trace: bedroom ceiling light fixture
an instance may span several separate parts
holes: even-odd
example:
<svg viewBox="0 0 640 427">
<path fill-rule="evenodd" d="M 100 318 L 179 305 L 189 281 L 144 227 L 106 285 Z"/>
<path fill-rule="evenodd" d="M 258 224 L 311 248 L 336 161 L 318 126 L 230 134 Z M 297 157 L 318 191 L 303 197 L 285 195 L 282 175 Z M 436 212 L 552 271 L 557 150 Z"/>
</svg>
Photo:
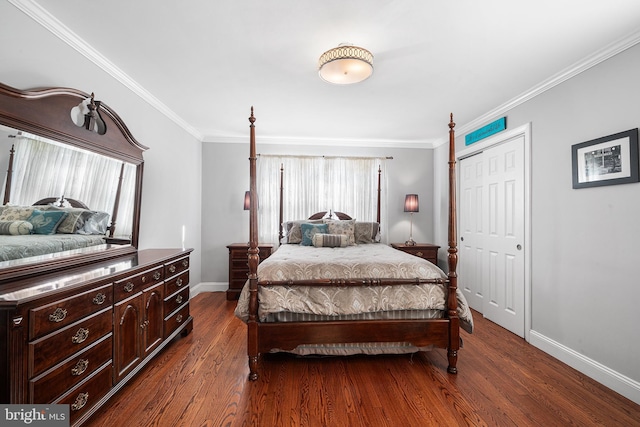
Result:
<svg viewBox="0 0 640 427">
<path fill-rule="evenodd" d="M 410 212 L 411 216 L 410 229 L 410 235 L 409 239 L 404 243 L 409 246 L 415 246 L 416 244 L 412 237 L 412 216 L 414 212 L 419 212 L 419 200 L 417 194 L 407 194 L 405 198 L 404 208 L 404 212 Z"/>
<path fill-rule="evenodd" d="M 370 51 L 360 47 L 344 43 L 336 47 L 325 52 L 320 56 L 318 65 L 319 75 L 323 80 L 330 83 L 344 85 L 362 82 L 371 76 L 373 72 L 373 56 Z"/>
</svg>

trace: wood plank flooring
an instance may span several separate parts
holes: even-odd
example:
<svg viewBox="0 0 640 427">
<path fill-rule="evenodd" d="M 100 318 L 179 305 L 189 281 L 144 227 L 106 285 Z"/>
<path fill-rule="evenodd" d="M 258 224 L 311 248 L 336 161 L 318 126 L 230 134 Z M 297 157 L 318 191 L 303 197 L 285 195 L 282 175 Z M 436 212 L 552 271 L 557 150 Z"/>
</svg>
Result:
<svg viewBox="0 0 640 427">
<path fill-rule="evenodd" d="M 640 426 L 640 406 L 601 385 L 528 344 L 523 340 L 474 313 L 476 330 L 472 335 L 462 332 L 465 347 L 459 351 L 458 375 L 448 375 L 445 350 L 410 355 L 341 357 L 337 358 L 302 358 L 285 355 L 270 355 L 263 358 L 261 376 L 257 382 L 247 381 L 246 326 L 232 314 L 236 303 L 225 301 L 225 293 L 203 293 L 192 299 L 191 312 L 194 318 L 194 331 L 186 337 L 177 339 L 102 409 L 85 424 L 92 427 L 139 426 L 465 426 Z"/>
</svg>

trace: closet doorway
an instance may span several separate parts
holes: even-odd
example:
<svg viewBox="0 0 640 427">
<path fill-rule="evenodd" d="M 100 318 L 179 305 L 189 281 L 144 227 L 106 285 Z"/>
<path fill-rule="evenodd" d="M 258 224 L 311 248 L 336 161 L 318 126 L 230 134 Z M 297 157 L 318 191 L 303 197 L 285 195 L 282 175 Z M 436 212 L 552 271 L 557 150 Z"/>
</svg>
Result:
<svg viewBox="0 0 640 427">
<path fill-rule="evenodd" d="M 471 307 L 481 313 L 486 318 L 527 340 L 530 327 L 530 282 L 528 278 L 530 245 L 529 226 L 529 125 L 492 138 L 476 146 L 472 146 L 458 153 L 459 165 L 459 244 L 460 256 L 458 285 L 465 295 Z"/>
</svg>

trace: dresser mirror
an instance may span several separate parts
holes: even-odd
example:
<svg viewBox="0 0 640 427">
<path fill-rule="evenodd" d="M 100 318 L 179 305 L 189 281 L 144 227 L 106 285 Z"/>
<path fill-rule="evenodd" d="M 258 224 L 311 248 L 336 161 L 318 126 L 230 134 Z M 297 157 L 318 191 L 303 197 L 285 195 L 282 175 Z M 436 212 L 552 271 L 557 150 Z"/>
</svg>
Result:
<svg viewBox="0 0 640 427">
<path fill-rule="evenodd" d="M 146 147 L 135 140 L 119 116 L 96 96 L 71 88 L 55 88 L 20 90 L 0 83 L 0 166 L 6 171 L 1 189 L 3 201 L 0 211 L 0 283 L 43 272 L 107 260 L 137 251 L 139 230 L 143 164 L 142 154 Z"/>
</svg>

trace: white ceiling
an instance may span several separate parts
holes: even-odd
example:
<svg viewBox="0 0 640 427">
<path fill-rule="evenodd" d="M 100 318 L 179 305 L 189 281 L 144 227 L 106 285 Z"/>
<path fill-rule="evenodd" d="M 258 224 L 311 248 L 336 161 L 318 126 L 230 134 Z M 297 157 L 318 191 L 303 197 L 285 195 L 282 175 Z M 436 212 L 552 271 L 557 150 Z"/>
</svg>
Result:
<svg viewBox="0 0 640 427">
<path fill-rule="evenodd" d="M 531 1 L 495 0 L 428 1 L 424 0 L 228 0 L 188 0 L 184 1 L 132 0 L 89 1 L 85 0 L 10 0 L 129 86 L 202 141 L 231 141 L 247 137 L 249 107 L 254 105 L 258 136 L 267 141 L 306 143 L 430 146 L 446 135 L 449 112 L 463 130 L 483 125 L 490 112 L 499 113 L 640 40 L 640 1 L 544 0 Z M 374 53 L 374 75 L 363 83 L 349 86 L 328 85 L 317 76 L 317 60 L 324 51 L 346 42 L 364 47 Z"/>
</svg>

